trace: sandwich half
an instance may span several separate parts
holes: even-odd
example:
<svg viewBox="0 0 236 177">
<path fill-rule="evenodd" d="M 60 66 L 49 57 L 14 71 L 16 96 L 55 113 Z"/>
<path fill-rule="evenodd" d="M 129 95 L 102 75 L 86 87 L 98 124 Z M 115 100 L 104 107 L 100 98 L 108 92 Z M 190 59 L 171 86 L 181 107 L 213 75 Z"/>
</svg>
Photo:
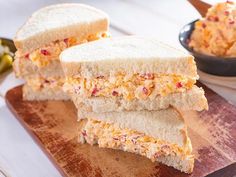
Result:
<svg viewBox="0 0 236 177">
<path fill-rule="evenodd" d="M 52 5 L 41 9 L 35 12 L 19 30 L 14 38 L 14 42 L 17 49 L 15 60 L 13 65 L 16 76 L 25 79 L 26 83 L 23 90 L 23 95 L 24 99 L 29 100 L 62 99 L 68 99 L 69 97 L 63 92 L 61 88 L 64 76 L 59 58 L 60 53 L 67 48 L 73 46 L 107 37 L 107 33 L 109 24 L 108 16 L 102 11 L 86 5 L 73 3 L 63 4 Z"/>
<path fill-rule="evenodd" d="M 64 89 L 71 97 L 79 111 L 84 112 L 93 112 L 100 113 L 104 112 L 154 110 L 166 109 L 170 106 L 185 110 L 195 110 L 200 111 L 204 109 L 208 109 L 208 105 L 202 88 L 198 88 L 195 84 L 198 78 L 196 65 L 193 57 L 183 52 L 159 42 L 154 39 L 145 38 L 134 36 L 104 39 L 86 44 L 69 48 L 62 52 L 60 56 L 61 63 L 65 74 L 66 80 L 64 85 Z"/>
<path fill-rule="evenodd" d="M 188 136 L 185 124 L 181 114 L 175 108 L 169 108 L 165 110 L 155 111 L 137 111 L 105 113 L 101 114 L 96 113 L 88 114 L 84 118 L 79 120 L 79 142 L 84 143 L 86 142 L 92 145 L 96 144 L 100 147 L 105 148 L 119 149 L 125 151 L 138 154 L 146 157 L 150 159 L 154 162 L 156 161 L 175 168 L 186 173 L 191 173 L 194 165 L 194 157 L 192 154 L 192 149 L 191 142 Z"/>
</svg>

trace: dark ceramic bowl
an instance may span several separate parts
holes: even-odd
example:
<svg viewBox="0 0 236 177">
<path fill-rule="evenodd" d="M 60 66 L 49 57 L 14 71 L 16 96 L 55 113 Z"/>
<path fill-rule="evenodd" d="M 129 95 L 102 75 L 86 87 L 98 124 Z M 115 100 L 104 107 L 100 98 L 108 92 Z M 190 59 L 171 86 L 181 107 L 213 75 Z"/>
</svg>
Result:
<svg viewBox="0 0 236 177">
<path fill-rule="evenodd" d="M 13 40 L 6 38 L 4 38 L 0 37 L 0 41 L 1 40 L 3 45 L 8 46 L 11 52 L 14 53 L 16 52 L 16 48 L 14 44 Z"/>
<path fill-rule="evenodd" d="M 211 56 L 196 52 L 197 51 L 193 51 L 193 49 L 188 46 L 188 42 L 191 34 L 194 29 L 194 25 L 197 20 L 194 21 L 184 26 L 181 30 L 179 34 L 179 40 L 182 46 L 192 54 L 195 58 L 195 60 L 197 64 L 198 69 L 211 74 L 223 76 L 236 76 L 236 58 L 226 58 L 214 56 Z"/>
</svg>

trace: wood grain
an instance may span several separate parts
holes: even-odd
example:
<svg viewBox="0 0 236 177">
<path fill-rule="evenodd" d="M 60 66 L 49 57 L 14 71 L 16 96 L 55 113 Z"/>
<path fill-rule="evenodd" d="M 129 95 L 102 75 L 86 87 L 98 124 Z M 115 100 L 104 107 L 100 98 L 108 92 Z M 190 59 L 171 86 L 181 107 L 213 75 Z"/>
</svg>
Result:
<svg viewBox="0 0 236 177">
<path fill-rule="evenodd" d="M 59 101 L 30 102 L 22 100 L 21 86 L 12 89 L 7 92 L 6 97 L 7 104 L 16 117 L 28 131 L 59 170 L 63 176 L 73 177 L 82 176 L 125 176 L 130 177 L 134 176 L 147 177 L 152 177 L 156 176 L 161 177 L 178 177 L 191 176 L 196 177 L 205 176 L 210 174 L 216 176 L 223 176 L 227 174 L 227 177 L 235 175 L 236 149 L 236 108 L 221 97 L 216 94 L 212 91 L 205 87 L 206 93 L 209 103 L 210 109 L 199 113 L 193 112 L 184 112 L 188 126 L 189 135 L 192 141 L 194 153 L 196 157 L 194 171 L 191 175 L 184 174 L 170 167 L 156 163 L 153 163 L 149 160 L 143 157 L 129 153 L 108 149 L 101 149 L 96 146 L 91 146 L 86 144 L 82 145 L 78 144 L 76 140 L 76 132 L 77 128 L 76 115 L 76 110 L 71 102 Z"/>
</svg>

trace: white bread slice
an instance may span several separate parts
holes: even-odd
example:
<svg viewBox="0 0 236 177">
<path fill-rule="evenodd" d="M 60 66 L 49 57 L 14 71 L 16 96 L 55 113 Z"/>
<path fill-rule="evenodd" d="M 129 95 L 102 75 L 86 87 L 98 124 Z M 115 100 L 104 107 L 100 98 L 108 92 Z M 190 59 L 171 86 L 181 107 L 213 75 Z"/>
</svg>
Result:
<svg viewBox="0 0 236 177">
<path fill-rule="evenodd" d="M 132 134 L 128 134 L 128 137 L 123 135 L 120 140 L 114 137 L 114 130 L 116 130 L 117 126 L 109 124 L 116 128 L 110 130 L 110 128 L 102 125 L 94 126 L 91 121 L 86 119 L 79 122 L 79 135 L 78 139 L 79 143 L 84 143 L 86 142 L 92 145 L 97 144 L 102 148 L 107 148 L 118 149 L 129 152 L 138 154 L 146 157 L 150 159 L 154 162 L 155 161 L 160 162 L 166 165 L 171 166 L 181 171 L 186 173 L 190 173 L 193 171 L 194 163 L 194 157 L 192 154 L 192 150 L 187 151 L 179 147 L 180 151 L 176 150 L 176 148 L 171 148 L 176 146 L 163 140 L 161 141 L 165 143 L 161 145 L 157 145 L 146 142 L 150 145 L 145 145 L 147 143 L 141 144 L 136 141 L 132 141 L 134 136 Z M 189 137 L 187 141 L 187 146 L 191 147 L 191 142 Z M 160 140 L 156 138 L 157 142 Z M 120 131 L 123 129 L 117 129 Z M 144 144 L 146 148 L 143 148 Z M 127 143 L 125 142 L 128 138 Z"/>
<path fill-rule="evenodd" d="M 108 30 L 108 16 L 103 12 L 97 9 L 90 6 L 85 5 L 76 3 L 69 3 L 67 4 L 58 4 L 45 7 L 35 12 L 28 20 L 20 29 L 15 36 L 14 41 L 16 47 L 18 51 L 22 55 L 26 53 L 30 52 L 40 47 L 53 41 L 60 40 L 70 37 L 77 37 L 83 39 L 89 35 L 101 32 L 104 32 Z"/>
<path fill-rule="evenodd" d="M 204 90 L 201 88 L 196 87 L 198 86 L 193 86 L 193 88 L 182 93 L 175 93 L 164 96 L 158 96 L 152 99 L 148 98 L 146 100 L 142 100 L 136 99 L 128 101 L 124 99 L 117 97 L 108 98 L 106 97 L 91 97 L 85 99 L 76 94 L 72 94 L 71 97 L 75 105 L 81 114 L 88 112 L 93 112 L 97 113 L 110 112 L 132 111 L 149 110 L 156 110 L 165 109 L 171 106 L 175 107 L 182 110 L 193 110 L 200 111 L 206 109 L 208 109 L 208 105 L 207 100 L 204 95 Z"/>
<path fill-rule="evenodd" d="M 31 101 L 35 100 L 39 101 L 46 100 L 69 100 L 70 98 L 67 94 L 63 92 L 62 88 L 53 89 L 49 87 L 45 87 L 39 90 L 36 90 L 34 89 L 30 86 L 26 84 L 23 87 L 23 100 L 27 100 Z"/>
<path fill-rule="evenodd" d="M 39 67 L 36 65 L 30 60 L 23 60 L 18 58 L 14 60 L 13 65 L 14 72 L 17 78 L 18 77 L 23 78 L 25 79 L 34 75 L 37 76 L 39 75 L 46 78 L 49 77 L 65 77 L 63 72 L 62 67 L 59 60 L 52 60 L 48 65 L 43 67 Z"/>
<path fill-rule="evenodd" d="M 95 113 L 93 112 L 85 113 L 82 115 L 78 113 L 78 119 L 86 119 L 86 118 L 90 119 L 99 120 L 108 123 L 114 124 L 122 129 L 126 128 L 144 133 L 158 139 L 163 139 L 170 143 L 176 144 L 185 149 L 192 148 L 188 146 L 187 141 L 187 137 L 188 137 L 185 123 L 183 118 L 180 112 L 173 108 L 169 108 L 164 110 L 156 111 L 137 111 L 115 112 Z"/>
<path fill-rule="evenodd" d="M 65 73 L 68 77 L 76 75 L 86 78 L 91 78 L 99 76 L 109 76 L 118 73 L 134 74 L 139 73 L 147 73 L 170 74 L 180 75 L 196 79 L 198 78 L 196 65 L 193 56 L 164 44 L 154 39 L 134 36 L 127 36 L 123 37 L 104 39 L 72 47 L 65 50 L 61 53 L 60 58 Z"/>
</svg>

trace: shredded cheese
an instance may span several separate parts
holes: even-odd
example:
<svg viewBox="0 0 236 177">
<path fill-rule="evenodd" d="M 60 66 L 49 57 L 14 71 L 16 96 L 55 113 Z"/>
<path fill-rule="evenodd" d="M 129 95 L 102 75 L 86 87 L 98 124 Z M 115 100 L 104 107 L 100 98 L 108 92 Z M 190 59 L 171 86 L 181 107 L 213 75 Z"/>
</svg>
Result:
<svg viewBox="0 0 236 177">
<path fill-rule="evenodd" d="M 83 97 L 101 96 L 104 97 L 116 97 L 120 96 L 127 100 L 132 100 L 135 98 L 142 100 L 149 98 L 154 98 L 158 95 L 165 96 L 172 93 L 183 92 L 191 88 L 196 83 L 195 79 L 187 78 L 181 76 L 175 75 L 167 75 L 161 74 L 161 75 L 149 73 L 145 74 L 135 74 L 128 77 L 124 74 L 117 74 L 116 76 L 107 78 L 103 76 L 98 76 L 97 78 L 89 79 L 79 77 L 75 78 L 70 77 L 65 80 L 64 90 L 69 93 L 73 93 L 78 94 Z"/>
<path fill-rule="evenodd" d="M 59 60 L 59 56 L 62 51 L 72 46 L 88 42 L 96 40 L 103 38 L 109 37 L 108 33 L 97 33 L 99 34 L 90 35 L 85 39 L 81 41 L 81 39 L 74 37 L 67 38 L 62 40 L 59 40 L 52 42 L 49 44 L 43 47 L 37 49 L 30 53 L 27 53 L 24 57 L 24 59 L 30 59 L 33 63 L 39 67 L 43 67 L 48 65 L 49 64 L 51 60 Z"/>
<path fill-rule="evenodd" d="M 108 148 L 119 149 L 130 152 L 136 153 L 147 157 L 154 161 L 159 157 L 163 156 L 174 155 L 182 156 L 183 158 L 189 155 L 191 158 L 191 148 L 184 148 L 177 146 L 179 145 L 169 143 L 163 140 L 157 139 L 146 135 L 137 131 L 128 129 L 121 129 L 118 127 L 111 124 L 100 121 L 89 119 L 84 127 L 79 134 L 80 142 L 87 142 L 91 144 L 97 144 L 101 147 Z"/>
</svg>

